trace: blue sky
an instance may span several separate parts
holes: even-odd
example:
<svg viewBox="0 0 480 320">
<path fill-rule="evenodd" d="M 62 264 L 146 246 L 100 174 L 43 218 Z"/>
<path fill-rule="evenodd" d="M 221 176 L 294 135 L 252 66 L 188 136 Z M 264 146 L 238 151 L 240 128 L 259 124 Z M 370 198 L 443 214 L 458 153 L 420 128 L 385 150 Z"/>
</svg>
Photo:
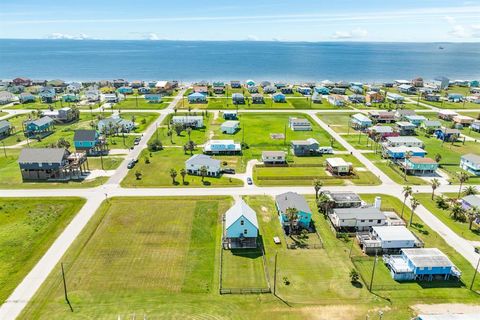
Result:
<svg viewBox="0 0 480 320">
<path fill-rule="evenodd" d="M 47 0 L 17 0 L 7 2 L 2 0 L 0 15 L 0 38 L 71 39 L 88 39 L 211 40 L 349 41 L 437 41 L 476 42 L 480 40 L 480 0 L 471 1 L 451 0 L 404 0 L 400 1 L 378 0 L 359 1 L 281 0 L 194 1 L 106 0 L 59 1 Z"/>
</svg>

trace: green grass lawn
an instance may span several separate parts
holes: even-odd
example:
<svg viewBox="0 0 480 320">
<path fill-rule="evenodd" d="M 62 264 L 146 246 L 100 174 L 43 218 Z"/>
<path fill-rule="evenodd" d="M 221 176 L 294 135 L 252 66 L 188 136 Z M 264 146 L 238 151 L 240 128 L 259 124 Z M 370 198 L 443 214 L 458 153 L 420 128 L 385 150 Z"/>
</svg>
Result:
<svg viewBox="0 0 480 320">
<path fill-rule="evenodd" d="M 169 104 L 169 101 L 166 99 L 162 99 L 162 102 L 158 103 L 151 103 L 147 101 L 143 98 L 142 97 L 138 97 L 138 99 L 134 98 L 130 98 L 123 100 L 119 102 L 114 105 L 114 109 L 127 109 L 150 110 L 157 110 L 166 108 Z"/>
<path fill-rule="evenodd" d="M 473 224 L 472 230 L 469 230 L 469 222 L 464 222 L 456 221 L 451 218 L 451 214 L 450 210 L 444 210 L 437 207 L 435 203 L 431 198 L 431 194 L 416 194 L 415 196 L 421 203 L 427 209 L 438 218 L 452 230 L 462 237 L 468 240 L 480 241 L 480 230 Z"/>
<path fill-rule="evenodd" d="M 121 163 L 124 159 L 123 157 L 113 156 L 104 156 L 103 159 L 103 170 L 113 170 L 118 168 Z M 89 167 L 91 170 L 98 169 L 98 170 L 102 169 L 102 159 L 99 157 L 88 157 L 88 161 Z"/>
<path fill-rule="evenodd" d="M 259 249 L 234 249 L 230 250 L 223 250 L 222 273 L 222 288 L 234 289 L 239 288 L 268 288 L 267 282 L 264 270 L 262 255 L 262 251 Z"/>
<path fill-rule="evenodd" d="M 139 161 L 134 168 L 130 170 L 125 178 L 121 183 L 123 187 L 141 187 L 139 188 L 150 187 L 236 187 L 244 185 L 242 181 L 234 178 L 228 178 L 223 176 L 219 177 L 206 177 L 203 182 L 200 176 L 187 175 L 185 179 L 185 183 L 182 183 L 182 179 L 180 175 L 180 170 L 185 167 L 185 162 L 190 156 L 190 154 L 184 154 L 183 148 L 167 148 L 163 149 L 165 150 L 150 153 L 146 148 L 139 157 Z M 178 174 L 175 185 L 173 182 L 170 173 L 170 169 L 175 169 Z M 143 175 L 138 181 L 134 173 L 138 171 Z M 145 163 L 145 156 L 149 159 L 150 163 Z"/>
<path fill-rule="evenodd" d="M 335 132 L 339 133 L 343 133 L 352 132 L 355 130 L 351 128 L 349 130 L 349 122 L 351 118 L 351 116 L 356 113 L 354 112 L 350 112 L 348 113 L 319 113 L 317 114 L 319 118 L 332 128 Z"/>
<path fill-rule="evenodd" d="M 396 165 L 391 166 L 388 159 L 382 159 L 380 154 L 368 153 L 363 155 L 370 160 L 376 166 L 381 170 L 394 181 L 399 184 L 404 185 L 423 185 L 427 184 L 427 181 L 417 176 L 407 175 L 406 180 L 404 175 Z"/>
<path fill-rule="evenodd" d="M 2 117 L 8 115 L 8 114 L 9 113 L 5 112 L 0 111 L 0 117 Z"/>
<path fill-rule="evenodd" d="M 0 198 L 0 304 L 4 302 L 14 289 L 34 266 L 83 205 L 85 201 L 80 198 L 66 198 L 62 199 L 44 198 Z"/>
</svg>

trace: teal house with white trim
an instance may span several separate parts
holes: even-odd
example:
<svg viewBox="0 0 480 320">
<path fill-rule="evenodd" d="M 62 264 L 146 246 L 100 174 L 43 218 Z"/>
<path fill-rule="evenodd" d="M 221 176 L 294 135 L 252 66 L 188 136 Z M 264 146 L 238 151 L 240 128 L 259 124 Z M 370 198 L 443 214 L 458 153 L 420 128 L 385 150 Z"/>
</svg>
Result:
<svg viewBox="0 0 480 320">
<path fill-rule="evenodd" d="M 245 200 L 239 199 L 225 214 L 223 245 L 225 249 L 252 248 L 256 248 L 257 244 L 258 230 L 259 230 L 256 212 L 243 201 Z"/>
<path fill-rule="evenodd" d="M 306 229 L 310 228 L 311 223 L 312 213 L 308 204 L 305 198 L 297 193 L 293 192 L 287 192 L 282 194 L 277 195 L 275 199 L 275 203 L 279 216 L 280 223 L 287 234 L 291 233 L 289 232 L 290 225 L 289 220 L 287 215 L 287 211 L 289 208 L 293 208 L 297 210 L 298 219 L 297 221 L 298 227 Z"/>
</svg>

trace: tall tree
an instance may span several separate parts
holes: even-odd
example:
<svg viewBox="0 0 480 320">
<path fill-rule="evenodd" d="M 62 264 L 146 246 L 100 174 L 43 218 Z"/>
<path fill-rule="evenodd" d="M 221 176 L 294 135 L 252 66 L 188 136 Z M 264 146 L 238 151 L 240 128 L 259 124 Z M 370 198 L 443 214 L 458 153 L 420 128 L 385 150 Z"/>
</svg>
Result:
<svg viewBox="0 0 480 320">
<path fill-rule="evenodd" d="M 170 175 L 172 179 L 172 184 L 176 184 L 176 180 L 175 179 L 177 175 L 177 171 L 176 170 L 172 168 L 171 170 L 170 168 Z"/>
<path fill-rule="evenodd" d="M 411 196 L 413 192 L 412 188 L 409 186 L 404 186 L 403 189 L 402 193 L 404 196 L 403 204 L 402 207 L 401 216 L 403 219 L 403 215 L 405 206 L 405 201 L 406 203 L 407 198 Z"/>
<path fill-rule="evenodd" d="M 409 224 L 410 227 L 412 224 L 414 213 L 416 209 L 419 205 L 420 203 L 416 198 L 412 197 L 411 200 L 411 204 L 410 202 L 411 208 L 411 214 Z"/>
<path fill-rule="evenodd" d="M 457 202 L 455 202 L 453 206 L 451 208 L 451 217 L 456 221 L 464 221 L 465 219 L 465 210 L 462 206 L 462 205 Z"/>
<path fill-rule="evenodd" d="M 204 178 L 207 176 L 208 172 L 208 170 L 206 166 L 202 166 L 200 169 L 200 174 L 202 178 L 201 181 L 204 182 Z"/>
<path fill-rule="evenodd" d="M 298 216 L 298 211 L 296 208 L 292 208 L 290 207 L 288 208 L 287 208 L 285 213 L 288 220 L 289 230 L 289 231 L 291 234 L 295 232 L 297 228 L 298 224 L 299 214 Z"/>
<path fill-rule="evenodd" d="M 187 172 L 183 167 L 180 171 L 180 174 L 182 178 L 182 184 L 185 184 L 185 177 L 187 173 Z"/>
<path fill-rule="evenodd" d="M 330 206 L 330 199 L 325 193 L 321 193 L 318 198 L 317 201 L 317 207 L 326 215 Z"/>
<path fill-rule="evenodd" d="M 469 224 L 469 230 L 473 230 L 472 229 L 473 222 L 480 218 L 480 212 L 479 208 L 474 206 L 474 207 L 469 208 L 466 213 L 466 216 L 468 220 Z"/>
<path fill-rule="evenodd" d="M 321 189 L 323 185 L 323 182 L 319 179 L 314 179 L 313 183 L 314 185 L 315 192 L 316 198 L 316 200 L 318 200 L 319 192 Z"/>
<path fill-rule="evenodd" d="M 460 184 L 458 193 L 457 198 L 457 199 L 460 198 L 462 187 L 464 183 L 468 181 L 469 177 L 469 175 L 465 172 L 460 172 L 458 179 L 459 179 Z"/>
<path fill-rule="evenodd" d="M 432 191 L 431 198 L 433 200 L 435 195 L 435 193 L 434 195 L 436 189 L 440 186 L 440 182 L 437 178 L 433 178 L 435 179 L 432 179 L 431 184 Z"/>
</svg>

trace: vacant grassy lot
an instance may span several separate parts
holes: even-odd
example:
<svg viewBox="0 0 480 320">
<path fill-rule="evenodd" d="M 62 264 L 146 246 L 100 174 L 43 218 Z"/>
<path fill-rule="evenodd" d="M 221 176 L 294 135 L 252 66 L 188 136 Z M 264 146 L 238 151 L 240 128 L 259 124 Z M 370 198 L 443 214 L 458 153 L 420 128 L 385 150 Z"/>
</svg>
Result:
<svg viewBox="0 0 480 320">
<path fill-rule="evenodd" d="M 319 118 L 331 127 L 334 131 L 338 133 L 343 133 L 352 132 L 355 130 L 351 128 L 349 130 L 349 122 L 351 118 L 351 116 L 356 113 L 354 112 L 350 112 L 346 113 L 318 113 Z"/>
<path fill-rule="evenodd" d="M 268 288 L 267 282 L 263 266 L 262 251 L 259 249 L 233 249 L 231 250 L 223 250 L 222 281 L 222 287 L 231 289 L 236 288 Z"/>
<path fill-rule="evenodd" d="M 205 187 L 209 186 L 214 187 L 235 187 L 244 185 L 242 181 L 237 179 L 224 177 L 205 177 L 204 182 L 200 176 L 187 175 L 184 183 L 180 175 L 180 170 L 185 167 L 185 161 L 192 155 L 184 153 L 183 148 L 166 148 L 161 151 L 151 153 L 146 149 L 140 154 L 139 161 L 133 169 L 129 171 L 126 177 L 122 182 L 122 186 L 127 187 Z M 175 169 L 178 174 L 174 185 L 170 173 L 170 169 Z M 137 179 L 135 175 L 137 171 L 143 174 L 141 179 Z M 145 163 L 145 158 L 149 159 L 150 163 Z"/>
<path fill-rule="evenodd" d="M 123 157 L 113 156 L 105 156 L 107 157 L 103 157 L 103 170 L 113 170 L 118 168 L 121 163 L 124 159 Z M 102 169 L 102 161 L 100 157 L 89 157 L 88 160 L 89 167 L 91 170 L 98 169 Z"/>
<path fill-rule="evenodd" d="M 418 194 L 414 196 L 421 202 L 421 204 L 427 209 L 438 218 L 452 230 L 462 237 L 466 239 L 476 241 L 480 241 L 480 230 L 474 223 L 472 229 L 473 230 L 469 230 L 469 222 L 462 222 L 452 219 L 451 214 L 451 210 L 444 210 L 437 207 L 435 203 L 431 198 L 431 194 Z M 453 195 L 448 195 L 456 198 L 457 194 Z"/>
<path fill-rule="evenodd" d="M 161 103 L 151 103 L 147 101 L 142 97 L 131 97 L 117 103 L 114 106 L 115 109 L 127 109 L 150 110 L 157 110 L 166 108 L 169 104 L 169 98 L 163 98 Z"/>
<path fill-rule="evenodd" d="M 0 198 L 0 304 L 2 304 L 20 282 L 33 267 L 71 220 L 84 203 L 84 199 L 74 198 L 55 199 L 51 198 Z"/>
</svg>

